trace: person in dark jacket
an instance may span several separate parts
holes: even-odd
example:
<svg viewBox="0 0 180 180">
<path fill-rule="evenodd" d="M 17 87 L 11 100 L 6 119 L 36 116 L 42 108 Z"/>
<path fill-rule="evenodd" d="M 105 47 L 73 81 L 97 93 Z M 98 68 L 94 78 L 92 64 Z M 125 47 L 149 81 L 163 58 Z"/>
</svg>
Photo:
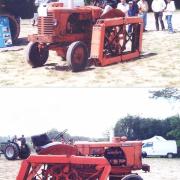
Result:
<svg viewBox="0 0 180 180">
<path fill-rule="evenodd" d="M 139 9 L 137 4 L 137 0 L 132 0 L 134 1 L 129 1 L 128 5 L 129 4 L 128 16 L 130 17 L 134 16 L 138 16 Z M 132 25 L 129 25 L 128 28 L 128 33 L 132 32 Z"/>
<path fill-rule="evenodd" d="M 132 3 L 133 1 L 132 8 L 132 16 L 138 16 L 139 10 L 139 8 L 137 4 L 137 0 L 133 0 Z"/>
<path fill-rule="evenodd" d="M 18 140 L 21 141 L 21 146 L 25 145 L 26 144 L 26 140 L 23 134 L 20 139 L 19 137 Z"/>
</svg>

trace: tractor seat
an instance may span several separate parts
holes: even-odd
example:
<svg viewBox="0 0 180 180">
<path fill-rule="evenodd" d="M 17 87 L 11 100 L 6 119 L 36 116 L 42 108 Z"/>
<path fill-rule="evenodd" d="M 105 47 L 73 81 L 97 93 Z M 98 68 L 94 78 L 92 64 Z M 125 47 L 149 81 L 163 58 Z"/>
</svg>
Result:
<svg viewBox="0 0 180 180">
<path fill-rule="evenodd" d="M 46 145 L 50 143 L 52 143 L 52 139 L 51 141 L 50 139 L 46 133 L 38 135 L 36 135 L 31 137 L 32 142 L 34 146 L 39 147 L 45 146 Z"/>
<path fill-rule="evenodd" d="M 50 148 L 48 147 L 55 146 L 63 143 L 59 142 L 51 142 L 45 145 L 41 146 L 41 148 L 45 149 L 46 148 Z"/>
</svg>

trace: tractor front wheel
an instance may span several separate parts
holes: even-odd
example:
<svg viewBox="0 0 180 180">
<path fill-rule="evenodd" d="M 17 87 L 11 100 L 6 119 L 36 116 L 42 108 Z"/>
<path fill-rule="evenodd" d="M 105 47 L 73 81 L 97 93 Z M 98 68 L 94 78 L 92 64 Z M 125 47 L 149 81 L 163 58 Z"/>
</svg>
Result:
<svg viewBox="0 0 180 180">
<path fill-rule="evenodd" d="M 26 54 L 26 59 L 29 64 L 33 67 L 38 67 L 43 66 L 46 62 L 48 58 L 49 54 L 49 52 L 48 48 L 46 44 L 40 44 L 37 42 L 33 43 L 35 42 L 31 42 L 27 45 Z"/>
<path fill-rule="evenodd" d="M 84 70 L 87 65 L 88 61 L 88 49 L 85 43 L 84 43 L 80 41 L 75 41 L 77 42 L 73 42 L 69 47 L 67 51 L 66 58 L 66 59 L 68 63 L 69 67 L 71 67 L 72 71 L 74 72 L 78 72 Z"/>
<path fill-rule="evenodd" d="M 26 143 L 24 146 L 23 144 L 20 148 L 19 158 L 21 159 L 25 159 L 29 157 L 30 153 L 30 149 Z"/>
<path fill-rule="evenodd" d="M 17 145 L 13 143 L 8 143 L 10 144 L 6 145 L 4 153 L 6 159 L 10 160 L 14 160 L 17 159 L 17 158 L 19 154 L 19 150 Z"/>
</svg>

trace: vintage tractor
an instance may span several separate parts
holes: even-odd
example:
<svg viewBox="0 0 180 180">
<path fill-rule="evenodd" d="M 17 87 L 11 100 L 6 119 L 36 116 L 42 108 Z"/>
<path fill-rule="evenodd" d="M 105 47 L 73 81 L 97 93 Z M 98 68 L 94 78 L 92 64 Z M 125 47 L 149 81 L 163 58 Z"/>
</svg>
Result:
<svg viewBox="0 0 180 180">
<path fill-rule="evenodd" d="M 87 65 L 93 63 L 96 65 L 103 66 L 131 59 L 140 56 L 142 42 L 143 22 L 141 18 L 137 17 L 123 17 L 125 16 L 123 12 L 117 9 L 111 9 L 108 13 L 103 13 L 103 11 L 100 7 L 94 6 L 89 6 L 69 8 L 65 7 L 60 3 L 55 2 L 41 7 L 38 21 L 38 34 L 29 35 L 28 38 L 30 42 L 27 47 L 26 56 L 27 62 L 33 67 L 39 67 L 45 64 L 49 55 L 49 50 L 57 51 L 56 54 L 67 60 L 68 65 L 74 73 L 85 69 Z M 128 26 L 132 26 L 132 31 L 128 32 Z"/>
<path fill-rule="evenodd" d="M 34 146 L 37 151 L 38 155 L 32 155 L 28 158 L 22 162 L 17 179 L 18 180 L 34 179 L 39 180 L 43 179 L 64 180 L 105 180 L 109 178 L 111 180 L 117 179 L 128 180 L 142 180 L 142 178 L 136 173 L 131 172 L 134 170 L 141 170 L 149 171 L 151 167 L 142 164 L 142 150 L 141 152 L 142 143 L 139 141 L 126 141 L 126 138 L 122 137 L 123 138 L 117 137 L 111 142 L 98 142 L 76 143 L 72 145 L 68 144 L 64 144 L 57 142 L 52 142 L 45 133 L 40 135 L 32 137 L 32 141 Z"/>
<path fill-rule="evenodd" d="M 0 150 L 1 154 L 5 154 L 4 155 L 7 160 L 16 160 L 18 158 L 22 159 L 26 159 L 30 154 L 30 149 L 28 145 L 26 144 L 21 145 L 21 142 L 19 141 L 16 142 L 12 141 L 7 141 L 9 142 L 4 142 L 0 143 Z"/>
<path fill-rule="evenodd" d="M 33 17 L 34 13 L 34 8 L 35 8 L 34 4 L 34 0 L 0 0 L 0 16 L 4 16 L 9 18 L 11 34 L 13 43 L 15 41 L 16 41 L 19 35 L 20 31 L 20 18 L 25 19 L 29 19 Z"/>
</svg>

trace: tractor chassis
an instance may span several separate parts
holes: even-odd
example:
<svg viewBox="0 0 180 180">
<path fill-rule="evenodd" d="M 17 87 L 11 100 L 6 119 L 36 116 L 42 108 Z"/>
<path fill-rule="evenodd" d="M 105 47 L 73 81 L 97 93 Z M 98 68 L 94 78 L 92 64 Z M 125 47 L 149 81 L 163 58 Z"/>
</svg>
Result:
<svg viewBox="0 0 180 180">
<path fill-rule="evenodd" d="M 127 61 L 131 59 L 139 57 L 141 52 L 142 47 L 142 43 L 143 23 L 142 19 L 137 17 L 127 17 L 129 18 L 121 17 L 114 18 L 99 19 L 93 27 L 92 25 L 92 32 L 86 33 L 67 34 L 55 36 L 53 35 L 42 35 L 36 34 L 27 36 L 30 43 L 27 48 L 27 60 L 29 64 L 34 67 L 38 67 L 44 65 L 48 58 L 49 50 L 56 51 L 57 55 L 67 60 L 68 64 L 74 72 L 84 70 L 87 64 L 91 64 L 88 59 L 97 66 L 104 66 L 120 62 Z M 132 26 L 131 28 L 131 32 L 128 32 L 128 26 Z"/>
</svg>

